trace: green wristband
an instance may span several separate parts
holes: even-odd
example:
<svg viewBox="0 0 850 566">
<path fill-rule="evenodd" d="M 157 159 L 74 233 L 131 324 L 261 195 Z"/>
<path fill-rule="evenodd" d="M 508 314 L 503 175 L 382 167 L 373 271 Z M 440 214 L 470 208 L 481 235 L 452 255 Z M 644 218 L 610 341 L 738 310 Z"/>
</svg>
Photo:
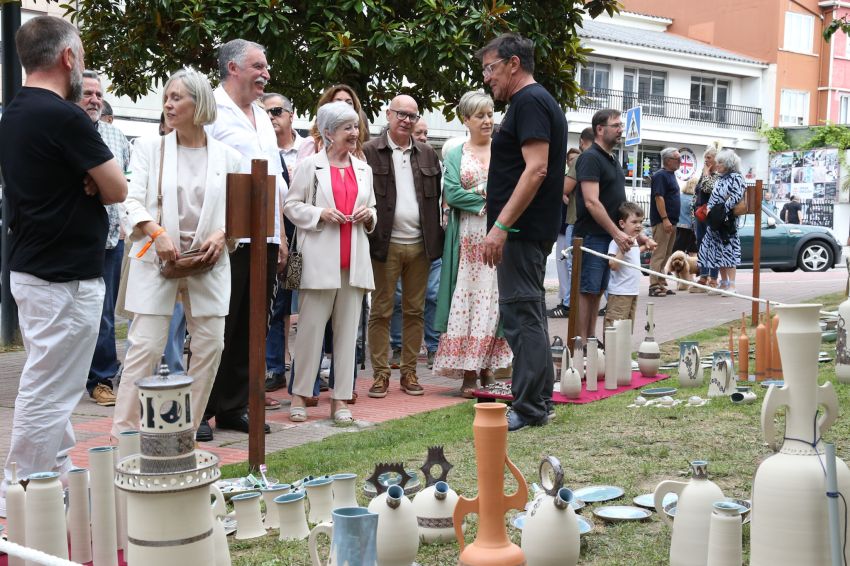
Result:
<svg viewBox="0 0 850 566">
<path fill-rule="evenodd" d="M 506 232 L 513 233 L 517 233 L 521 230 L 515 228 L 507 227 L 497 220 L 493 224 L 498 228 Z"/>
</svg>

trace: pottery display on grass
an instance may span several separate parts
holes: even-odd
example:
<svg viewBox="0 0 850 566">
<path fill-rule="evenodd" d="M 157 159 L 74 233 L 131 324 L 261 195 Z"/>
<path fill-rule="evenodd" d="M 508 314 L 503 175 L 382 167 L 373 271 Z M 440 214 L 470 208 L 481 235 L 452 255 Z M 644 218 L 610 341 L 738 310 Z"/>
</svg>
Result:
<svg viewBox="0 0 850 566">
<path fill-rule="evenodd" d="M 89 477 L 88 470 L 83 468 L 74 468 L 68 472 L 68 499 L 67 522 L 71 552 L 71 560 L 80 563 L 92 562 L 91 518 L 90 513 Z"/>
<path fill-rule="evenodd" d="M 523 510 L 528 499 L 528 489 L 525 479 L 507 455 L 507 432 L 506 406 L 501 403 L 478 403 L 474 407 L 473 433 L 477 467 L 478 495 L 473 500 L 460 496 L 453 514 L 455 535 L 460 547 L 459 566 L 523 566 L 526 562 L 523 551 L 508 539 L 504 514 L 510 509 Z M 461 526 L 465 517 L 468 513 L 477 513 L 479 520 L 476 540 L 466 546 Z M 518 483 L 517 492 L 509 495 L 504 494 L 504 471 L 506 465 Z"/>
<path fill-rule="evenodd" d="M 331 514 L 333 507 L 333 478 L 329 476 L 324 476 L 304 483 L 309 507 L 308 518 L 309 522 L 315 524 L 331 521 L 332 517 Z"/>
<path fill-rule="evenodd" d="M 400 485 L 393 485 L 384 493 L 377 496 L 369 503 L 368 510 L 378 515 L 377 540 L 377 560 L 378 566 L 409 566 L 415 560 L 419 545 L 419 533 L 416 512 L 413 505 L 405 495 Z"/>
<path fill-rule="evenodd" d="M 449 542 L 454 540 L 454 525 L 452 515 L 458 499 L 457 493 L 449 487 L 448 483 L 439 480 L 437 483 L 419 492 L 413 500 L 413 506 L 416 516 L 420 541 L 427 544 Z M 466 529 L 464 524 L 461 529 Z"/>
<path fill-rule="evenodd" d="M 632 324 L 632 320 L 622 320 L 613 322 L 617 334 L 616 355 L 618 359 L 617 368 L 617 382 L 618 386 L 627 386 L 631 385 L 632 373 L 632 350 L 631 346 L 632 336 L 631 328 Z"/>
<path fill-rule="evenodd" d="M 26 546 L 26 493 L 17 476 L 17 463 L 13 461 L 10 465 L 11 471 L 11 477 L 9 478 L 6 496 L 7 528 L 6 532 L 7 540 L 11 542 L 22 546 Z M 8 560 L 9 566 L 25 566 L 25 560 L 9 555 Z"/>
<path fill-rule="evenodd" d="M 736 381 L 732 362 L 731 353 L 727 350 L 720 350 L 713 353 L 713 360 L 708 392 L 708 397 L 731 396 L 736 390 Z"/>
<path fill-rule="evenodd" d="M 581 391 L 581 379 L 579 374 L 573 363 L 571 362 L 569 349 L 564 347 L 563 354 L 564 360 L 562 364 L 560 383 L 560 393 L 565 397 L 573 399 L 580 397 Z"/>
<path fill-rule="evenodd" d="M 617 370 L 618 358 L 616 353 L 617 341 L 617 334 L 616 329 L 612 327 L 607 327 L 604 332 L 605 357 L 604 372 L 604 385 L 606 390 L 616 390 L 618 387 Z"/>
<path fill-rule="evenodd" d="M 91 524 L 93 561 L 100 566 L 118 566 L 117 551 L 117 535 L 116 504 L 114 476 L 114 466 L 116 447 L 112 446 L 93 447 L 88 451 L 90 471 L 89 475 L 91 502 Z M 132 562 L 127 563 L 133 566 Z M 128 521 L 130 520 L 128 511 Z"/>
<path fill-rule="evenodd" d="M 381 563 L 377 561 L 377 535 L 379 520 L 378 515 L 360 507 L 341 507 L 333 510 L 332 515 L 333 521 L 322 523 L 313 528 L 309 535 L 308 544 L 312 566 L 375 566 Z M 325 562 L 320 560 L 317 545 L 317 538 L 321 533 L 331 538 L 329 560 Z"/>
<path fill-rule="evenodd" d="M 332 475 L 333 483 L 332 487 L 333 503 L 332 505 L 333 509 L 344 507 L 358 507 L 356 496 L 356 483 L 357 475 L 353 473 L 338 473 Z"/>
<path fill-rule="evenodd" d="M 850 336 L 848 336 L 848 325 L 850 325 L 850 295 L 838 306 L 838 317 L 836 331 L 836 339 L 835 346 L 836 350 L 835 359 L 835 371 L 836 379 L 842 383 L 850 383 Z"/>
<path fill-rule="evenodd" d="M 644 377 L 656 377 L 661 362 L 660 355 L 660 345 L 655 341 L 654 334 L 655 329 L 654 316 L 654 303 L 650 302 L 646 306 L 646 315 L 647 319 L 645 327 L 646 333 L 644 340 L 639 346 L 637 355 L 639 370 Z"/>
<path fill-rule="evenodd" d="M 707 566 L 738 566 L 742 564 L 742 518 L 741 513 L 742 509 L 739 505 L 726 501 L 719 501 L 714 503 L 714 510 L 711 516 L 708 543 Z"/>
<path fill-rule="evenodd" d="M 560 488 L 554 497 L 544 494 L 537 497 L 532 503 L 531 508 L 527 511 L 521 539 L 521 548 L 525 555 L 528 566 L 573 566 L 577 564 L 580 550 L 580 537 L 577 517 L 570 505 L 574 495 L 568 488 Z"/>
<path fill-rule="evenodd" d="M 681 387 L 698 387 L 702 385 L 704 377 L 704 372 L 701 366 L 700 353 L 697 341 L 680 341 L 679 346 L 678 381 Z"/>
<path fill-rule="evenodd" d="M 63 488 L 57 472 L 42 472 L 29 475 L 26 496 L 25 538 L 28 547 L 67 560 L 69 556 L 68 550 Z M 115 539 L 113 530 L 113 544 Z"/>
<path fill-rule="evenodd" d="M 260 491 L 265 508 L 265 515 L 263 521 L 265 529 L 275 529 L 279 528 L 278 514 L 274 506 L 274 499 L 279 496 L 288 493 L 291 488 L 290 484 L 272 484 L 264 488 L 261 488 Z"/>
<path fill-rule="evenodd" d="M 764 439 L 777 453 L 763 460 L 757 469 L 753 482 L 750 536 L 750 565 L 755 566 L 787 566 L 803 564 L 827 564 L 831 563 L 823 443 L 821 439 L 838 417 L 838 398 L 830 381 L 818 387 L 818 358 L 821 335 L 818 322 L 820 305 L 789 305 L 777 307 L 780 322 L 776 333 L 781 354 L 785 380 L 783 387 L 770 386 L 762 404 L 761 425 Z M 844 461 L 836 458 L 837 489 L 846 499 L 850 499 L 850 471 Z M 775 415 L 780 407 L 785 407 L 784 439 L 779 440 L 776 435 Z M 840 532 L 844 534 L 846 527 L 844 513 L 839 513 Z M 850 564 L 850 547 L 844 546 L 844 561 Z"/>
<path fill-rule="evenodd" d="M 587 391 L 598 391 L 599 368 L 603 366 L 600 366 L 598 342 L 594 336 L 587 339 L 587 347 L 585 379 Z"/>
<path fill-rule="evenodd" d="M 278 496 L 274 501 L 279 517 L 279 535 L 278 540 L 282 541 L 289 540 L 302 540 L 308 537 L 310 531 L 307 521 L 305 507 L 305 493 L 300 491 Z"/>
<path fill-rule="evenodd" d="M 654 491 L 654 505 L 656 509 L 663 509 L 664 497 L 673 492 L 678 495 L 676 519 L 674 523 L 664 512 L 657 515 L 673 530 L 670 548 L 670 566 L 706 566 L 709 529 L 714 503 L 724 499 L 721 489 L 707 477 L 707 461 L 691 461 L 692 477 L 688 482 L 669 480 L 660 482 Z"/>
</svg>

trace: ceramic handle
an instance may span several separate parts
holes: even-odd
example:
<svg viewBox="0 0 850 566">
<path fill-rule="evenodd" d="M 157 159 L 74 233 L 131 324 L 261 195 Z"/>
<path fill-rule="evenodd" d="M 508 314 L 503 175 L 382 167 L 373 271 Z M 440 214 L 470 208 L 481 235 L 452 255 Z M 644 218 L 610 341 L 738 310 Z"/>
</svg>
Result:
<svg viewBox="0 0 850 566">
<path fill-rule="evenodd" d="M 212 513 L 214 518 L 220 517 L 224 517 L 226 514 L 225 498 L 219 488 L 214 484 L 210 484 L 210 493 L 213 497 L 213 500 L 211 504 Z"/>
<path fill-rule="evenodd" d="M 654 493 L 654 503 L 655 509 L 659 517 L 671 528 L 673 527 L 673 521 L 663 509 L 663 498 L 669 493 L 674 493 L 679 497 L 687 483 L 673 480 L 667 480 L 658 484 Z"/>
<path fill-rule="evenodd" d="M 523 476 L 517 467 L 516 467 L 506 455 L 505 463 L 518 483 L 518 487 L 516 492 L 510 495 L 505 497 L 504 501 L 506 506 L 504 510 L 506 512 L 511 509 L 523 510 L 528 500 L 528 489 L 527 484 Z"/>
<path fill-rule="evenodd" d="M 823 407 L 824 411 L 818 420 L 818 426 L 819 436 L 822 436 L 830 428 L 837 418 L 838 412 L 838 404 L 837 395 L 833 387 L 831 382 L 826 382 L 818 388 L 817 397 L 819 405 Z"/>
<path fill-rule="evenodd" d="M 322 563 L 318 555 L 317 540 L 318 535 L 323 534 L 327 535 L 329 539 L 332 538 L 333 526 L 331 522 L 325 522 L 317 525 L 311 530 L 308 539 L 308 544 L 312 565 L 313 566 L 327 566 L 328 563 Z"/>
<path fill-rule="evenodd" d="M 462 552 L 465 546 L 465 541 L 462 527 L 464 518 L 471 513 L 478 513 L 478 496 L 474 499 L 470 499 L 460 496 L 456 504 L 453 514 L 453 520 L 456 539 Z"/>
<path fill-rule="evenodd" d="M 790 399 L 789 389 L 784 388 L 780 388 L 775 385 L 771 385 L 762 404 L 761 417 L 760 417 L 764 440 L 772 450 L 776 451 L 779 446 L 777 442 L 774 418 L 777 411 L 782 406 L 787 405 Z"/>
</svg>

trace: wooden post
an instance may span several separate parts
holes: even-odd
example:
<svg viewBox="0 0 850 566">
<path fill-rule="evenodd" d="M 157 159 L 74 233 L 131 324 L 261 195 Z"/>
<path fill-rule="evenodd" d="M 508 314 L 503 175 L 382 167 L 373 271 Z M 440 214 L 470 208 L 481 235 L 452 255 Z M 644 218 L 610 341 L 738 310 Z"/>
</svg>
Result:
<svg viewBox="0 0 850 566">
<path fill-rule="evenodd" d="M 256 472 L 264 462 L 265 450 L 265 390 L 264 386 L 265 368 L 265 348 L 268 302 L 266 291 L 267 266 L 266 221 L 269 203 L 267 201 L 267 182 L 268 164 L 266 160 L 253 159 L 251 169 L 250 214 L 250 275 L 249 279 L 250 291 L 249 314 L 249 402 L 248 406 L 249 422 L 249 469 Z"/>
<path fill-rule="evenodd" d="M 755 186 L 752 190 L 755 196 L 749 201 L 749 205 L 754 205 L 754 210 L 750 210 L 754 215 L 753 250 L 753 273 L 752 296 L 757 299 L 760 297 L 760 263 L 761 241 L 761 217 L 762 219 L 763 184 L 762 180 L 756 180 Z M 752 301 L 752 327 L 757 327 L 760 309 L 760 305 L 758 301 Z"/>
<path fill-rule="evenodd" d="M 574 339 L 576 335 L 576 327 L 580 314 L 580 278 L 582 262 L 582 254 L 581 247 L 583 244 L 583 238 L 574 236 L 572 246 L 572 266 L 570 288 L 570 311 L 568 319 L 568 326 L 566 347 L 571 347 L 574 343 Z"/>
</svg>

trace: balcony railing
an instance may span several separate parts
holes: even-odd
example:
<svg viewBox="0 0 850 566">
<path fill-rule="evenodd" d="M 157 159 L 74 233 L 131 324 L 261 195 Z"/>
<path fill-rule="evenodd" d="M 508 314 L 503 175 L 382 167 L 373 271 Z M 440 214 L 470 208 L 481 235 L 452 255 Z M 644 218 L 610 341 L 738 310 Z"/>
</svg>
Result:
<svg viewBox="0 0 850 566">
<path fill-rule="evenodd" d="M 760 108 L 726 104 L 706 104 L 688 99 L 635 93 L 606 89 L 591 89 L 583 96 L 579 97 L 578 109 L 595 110 L 613 108 L 621 111 L 638 105 L 642 106 L 642 116 L 656 118 L 661 120 L 686 124 L 696 122 L 720 128 L 740 129 L 755 131 L 760 127 L 762 119 Z"/>
</svg>

